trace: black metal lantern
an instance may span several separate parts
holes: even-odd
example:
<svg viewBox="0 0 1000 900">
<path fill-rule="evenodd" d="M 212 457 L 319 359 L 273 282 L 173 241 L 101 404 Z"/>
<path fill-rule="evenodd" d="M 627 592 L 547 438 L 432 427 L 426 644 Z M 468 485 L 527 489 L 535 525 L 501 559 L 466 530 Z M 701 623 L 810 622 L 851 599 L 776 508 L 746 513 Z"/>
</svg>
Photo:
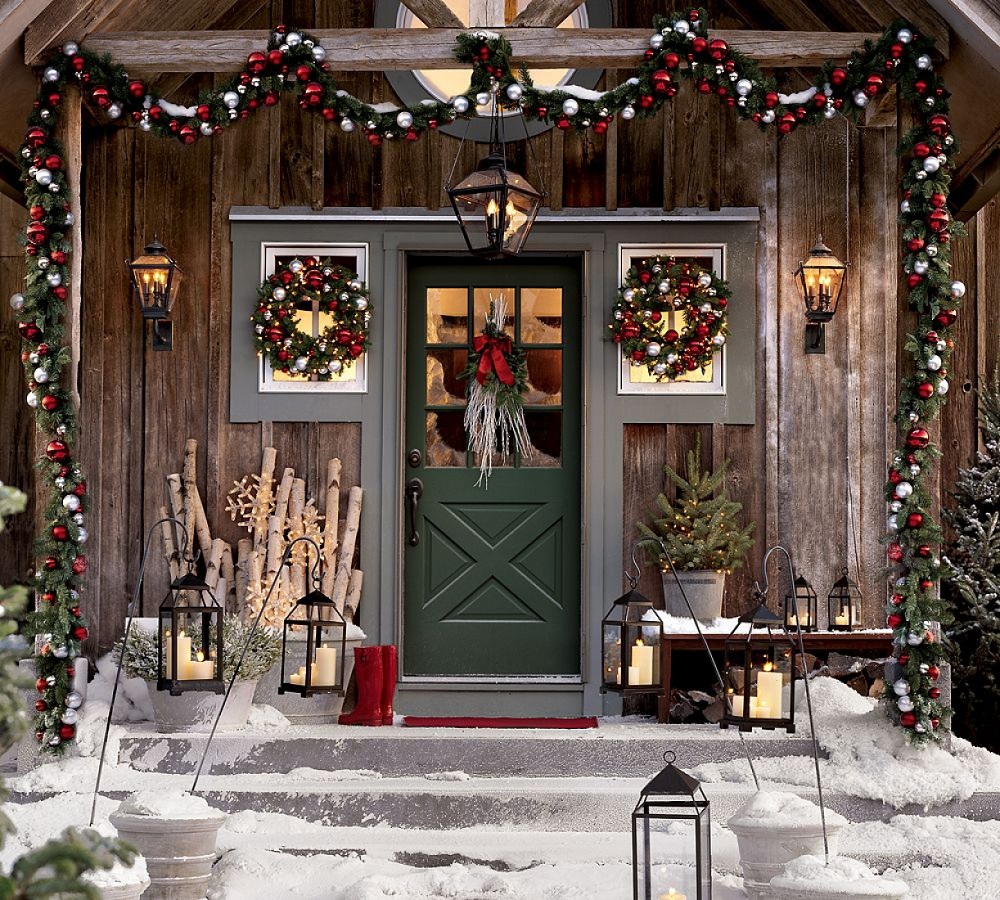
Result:
<svg viewBox="0 0 1000 900">
<path fill-rule="evenodd" d="M 668 765 L 644 787 L 632 815 L 633 900 L 661 900 L 672 897 L 689 900 L 710 900 L 712 891 L 711 834 L 710 804 L 699 782 L 673 764 L 676 755 L 668 750 L 663 756 Z M 676 867 L 669 875 L 665 863 L 676 858 L 676 823 L 690 823 L 692 827 L 693 853 L 695 862 L 694 885 L 689 877 L 682 881 L 676 876 Z M 660 840 L 665 844 L 670 840 L 670 848 L 659 849 Z"/>
<path fill-rule="evenodd" d="M 723 729 L 733 725 L 744 731 L 762 728 L 769 730 L 783 728 L 789 733 L 795 733 L 795 679 L 798 651 L 790 633 L 784 626 L 782 619 L 761 603 L 751 612 L 741 616 L 733 631 L 724 643 L 725 664 L 726 710 L 720 724 Z"/>
<path fill-rule="evenodd" d="M 155 237 L 144 249 L 143 254 L 127 264 L 130 271 L 133 292 L 144 320 L 151 320 L 153 333 L 152 349 L 157 350 L 172 350 L 172 324 L 169 319 L 181 281 L 182 272 L 175 260 L 171 258 L 162 244 Z"/>
<path fill-rule="evenodd" d="M 800 262 L 795 274 L 804 301 L 807 323 L 805 353 L 825 353 L 825 336 L 824 327 L 836 313 L 844 284 L 847 265 L 836 257 L 824 243 L 821 234 L 806 260 Z"/>
<path fill-rule="evenodd" d="M 346 621 L 334 602 L 319 590 L 314 590 L 299 600 L 284 620 L 282 648 L 280 695 L 289 692 L 309 697 L 319 694 L 344 694 L 344 671 L 346 652 Z M 289 640 L 299 630 L 305 630 L 304 664 L 292 671 L 297 662 L 290 659 L 291 646 L 302 646 L 302 640 Z"/>
<path fill-rule="evenodd" d="M 794 599 L 791 594 L 786 594 L 784 601 L 784 624 L 787 629 L 792 630 L 798 628 L 805 633 L 818 630 L 818 598 L 817 593 L 805 577 L 800 575 L 794 580 Z"/>
<path fill-rule="evenodd" d="M 195 573 L 192 562 L 187 572 L 173 581 L 167 595 L 159 606 L 157 652 L 158 690 L 167 690 L 175 696 L 188 691 L 209 691 L 224 694 L 223 673 L 224 658 L 223 643 L 223 622 L 224 608 L 205 581 Z"/>
<path fill-rule="evenodd" d="M 452 180 L 461 152 L 461 145 L 446 188 L 467 245 L 473 255 L 491 258 L 519 255 L 524 246 L 544 197 L 544 190 L 535 189 L 526 178 L 508 167 L 499 96 L 494 92 L 489 155 L 481 160 L 475 171 L 456 184 Z"/>
<path fill-rule="evenodd" d="M 828 618 L 830 630 L 847 631 L 855 630 L 862 627 L 862 594 L 859 587 L 849 577 L 848 570 L 845 566 L 842 571 L 842 577 L 835 582 L 828 596 Z"/>
<path fill-rule="evenodd" d="M 630 590 L 615 600 L 602 622 L 602 693 L 613 692 L 628 696 L 650 693 L 660 695 L 663 691 L 660 657 L 663 622 L 655 614 L 646 618 L 654 609 L 653 603 L 635 589 L 637 583 L 629 573 Z"/>
</svg>

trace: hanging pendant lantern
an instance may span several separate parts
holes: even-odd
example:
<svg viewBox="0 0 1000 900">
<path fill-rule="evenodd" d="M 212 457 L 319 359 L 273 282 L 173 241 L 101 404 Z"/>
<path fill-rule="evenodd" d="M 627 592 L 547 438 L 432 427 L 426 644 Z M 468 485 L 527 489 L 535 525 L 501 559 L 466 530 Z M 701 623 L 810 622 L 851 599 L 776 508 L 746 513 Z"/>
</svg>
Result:
<svg viewBox="0 0 1000 900">
<path fill-rule="evenodd" d="M 807 323 L 805 353 L 825 353 L 825 325 L 832 320 L 837 311 L 844 284 L 847 265 L 839 260 L 824 243 L 821 234 L 806 260 L 800 262 L 795 274 L 803 298 Z"/>
<path fill-rule="evenodd" d="M 497 90 L 493 91 L 490 153 L 478 163 L 476 170 L 456 184 L 452 180 L 461 152 L 461 144 L 448 183 L 447 191 L 467 245 L 472 255 L 493 259 L 518 255 L 524 247 L 545 194 L 531 185 L 526 178 L 508 166 L 500 99 Z"/>
</svg>

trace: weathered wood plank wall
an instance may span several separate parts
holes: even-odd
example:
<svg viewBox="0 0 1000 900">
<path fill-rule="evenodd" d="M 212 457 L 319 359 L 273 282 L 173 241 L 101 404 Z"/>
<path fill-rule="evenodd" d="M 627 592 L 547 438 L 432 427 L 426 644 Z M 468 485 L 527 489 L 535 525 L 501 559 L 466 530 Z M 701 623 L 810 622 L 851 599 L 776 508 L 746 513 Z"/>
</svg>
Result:
<svg viewBox="0 0 1000 900">
<path fill-rule="evenodd" d="M 757 544 L 747 565 L 730 580 L 727 607 L 732 614 L 747 606 L 764 547 L 784 540 L 796 554 L 798 565 L 823 595 L 846 564 L 854 574 L 856 544 L 871 624 L 881 618 L 881 554 L 876 542 L 884 527 L 882 488 L 898 370 L 907 364 L 901 345 L 910 326 L 905 310 L 897 329 L 896 130 L 846 131 L 843 121 L 797 133 L 779 142 L 743 123 L 714 100 L 685 91 L 655 119 L 617 123 L 604 138 L 552 132 L 533 146 L 554 207 L 758 206 L 761 210 L 757 290 L 757 425 L 749 426 L 629 424 L 625 431 L 626 544 L 663 484 L 662 464 L 679 465 L 700 433 L 706 464 L 732 459 L 728 488 L 757 527 Z M 360 477 L 358 424 L 230 424 L 228 387 L 231 274 L 228 213 L 231 205 L 439 206 L 457 142 L 444 136 L 372 150 L 362 137 L 316 126 L 288 97 L 280 107 L 189 149 L 128 130 L 88 126 L 85 136 L 85 244 L 81 454 L 96 502 L 90 521 L 92 566 L 86 605 L 102 649 L 116 639 L 137 570 L 141 538 L 163 502 L 163 476 L 179 468 L 186 437 L 199 439 L 199 484 L 214 531 L 233 542 L 239 536 L 224 512 L 226 492 L 235 480 L 258 467 L 262 446 L 277 446 L 279 467 L 292 466 L 317 490 L 328 455 L 343 458 L 345 490 Z M 940 480 L 947 486 L 976 447 L 974 384 L 998 362 L 1000 269 L 995 248 L 1000 212 L 995 200 L 979 216 L 957 251 L 956 272 L 969 286 L 951 378 L 952 394 L 941 425 L 945 451 Z M 181 261 L 187 278 L 177 307 L 174 353 L 152 354 L 129 295 L 122 259 L 135 254 L 155 230 Z M 803 321 L 790 272 L 821 230 L 830 245 L 854 263 L 845 311 L 828 329 L 826 356 L 803 355 Z M 0 480 L 30 483 L 30 420 L 6 302 L 0 309 L 0 394 L 6 427 L 0 430 Z M 372 3 L 365 0 L 257 4 L 240 25 L 263 28 L 285 19 L 307 27 L 363 27 L 372 25 Z M 0 552 L 0 584 L 25 571 L 30 557 L 30 531 L 22 522 Z M 393 98 L 381 73 L 343 74 L 342 86 L 371 101 Z M 12 291 L 20 271 L 20 251 L 3 243 L 0 247 L 0 289 Z M 621 9 L 621 25 L 645 25 L 661 4 L 644 0 Z M 158 599 L 165 573 L 158 559 L 151 568 L 147 609 Z M 176 99 L 188 97 L 212 82 L 206 76 L 185 81 Z M 17 233 L 21 214 L 2 198 L 2 212 Z M 519 147 L 513 150 L 530 174 L 535 161 Z M 477 149 L 467 145 L 461 166 L 472 167 Z M 659 588 L 649 573 L 642 586 L 652 597 Z M 722 15 L 722 28 L 748 24 Z"/>
</svg>

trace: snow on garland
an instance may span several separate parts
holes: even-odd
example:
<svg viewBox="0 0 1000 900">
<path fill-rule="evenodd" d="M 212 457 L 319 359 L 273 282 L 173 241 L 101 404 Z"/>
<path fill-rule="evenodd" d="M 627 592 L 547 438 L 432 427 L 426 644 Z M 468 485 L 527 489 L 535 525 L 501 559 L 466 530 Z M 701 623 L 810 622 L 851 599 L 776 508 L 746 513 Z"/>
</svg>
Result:
<svg viewBox="0 0 1000 900">
<path fill-rule="evenodd" d="M 251 320 L 253 324 L 257 351 L 267 359 L 273 370 L 308 378 L 314 376 L 321 381 L 327 381 L 353 364 L 369 345 L 370 300 L 366 287 L 351 269 L 309 256 L 302 260 L 294 259 L 263 281 L 258 290 L 259 301 Z M 331 322 L 315 337 L 298 327 L 297 317 L 301 309 L 314 307 L 330 316 Z"/>
<path fill-rule="evenodd" d="M 608 326 L 611 339 L 620 346 L 631 366 L 645 367 L 658 381 L 675 379 L 683 373 L 706 368 L 725 341 L 728 333 L 727 310 L 730 294 L 728 284 L 696 264 L 678 261 L 671 257 L 656 256 L 629 269 L 619 290 Z M 684 317 L 685 325 L 680 331 L 668 325 L 672 313 Z"/>
<path fill-rule="evenodd" d="M 924 473 L 937 454 L 923 425 L 934 419 L 944 399 L 957 305 L 966 287 L 949 279 L 950 237 L 961 232 L 946 208 L 956 145 L 947 116 L 949 94 L 934 69 L 933 42 L 903 22 L 892 23 L 877 42 L 869 41 L 844 64 L 829 61 L 822 66 L 812 96 L 782 94 L 751 58 L 708 34 L 705 10 L 690 10 L 656 18 L 649 46 L 631 78 L 609 92 L 577 96 L 567 89 L 544 90 L 512 75 L 510 43 L 493 32 L 458 34 L 455 58 L 471 66 L 470 90 L 444 103 L 428 100 L 404 109 L 376 108 L 338 89 L 325 60 L 326 50 L 308 35 L 280 26 L 225 87 L 205 92 L 193 108 L 164 104 L 143 81 L 131 78 L 122 67 L 67 42 L 45 67 L 20 154 L 28 208 L 25 290 L 11 298 L 23 344 L 22 357 L 38 427 L 50 440 L 39 467 L 39 486 L 50 496 L 38 542 L 37 599 L 30 626 L 53 652 L 37 655 L 39 697 L 36 735 L 46 750 L 59 751 L 75 734 L 70 696 L 73 659 L 87 635 L 78 594 L 88 564 L 83 551 L 86 480 L 71 451 L 77 414 L 60 378 L 69 358 L 62 325 L 69 273 L 67 230 L 73 225 L 61 148 L 53 135 L 65 85 L 78 83 L 85 98 L 112 119 L 126 118 L 144 130 L 190 144 L 277 102 L 282 92 L 298 91 L 300 104 L 349 132 L 362 128 L 373 146 L 390 139 L 416 140 L 424 133 L 489 103 L 491 83 L 497 81 L 509 103 L 519 105 L 526 116 L 567 129 L 604 133 L 616 113 L 625 119 L 653 115 L 689 79 L 700 93 L 715 95 L 741 117 L 783 134 L 843 114 L 854 118 L 895 84 L 915 112 L 916 125 L 901 139 L 900 150 L 908 158 L 902 179 L 903 265 L 918 325 L 907 342 L 917 373 L 902 380 L 897 418 L 905 437 L 891 464 L 886 496 L 892 507 L 890 557 L 897 585 L 889 614 L 913 709 L 895 714 L 917 744 L 946 728 L 948 715 L 930 672 L 946 657 L 940 643 L 927 639 L 925 623 L 943 618 L 946 608 L 938 596 L 940 528 L 934 523 Z"/>
<path fill-rule="evenodd" d="M 463 423 L 469 440 L 469 448 L 479 461 L 480 476 L 476 483 L 488 488 L 488 480 L 493 468 L 493 456 L 495 452 L 507 457 L 513 449 L 527 457 L 531 457 L 531 445 L 525 422 L 523 396 L 527 383 L 527 366 L 525 353 L 512 339 L 505 329 L 507 318 L 505 302 L 502 297 L 490 299 L 490 306 L 482 332 L 475 337 L 466 368 L 460 377 L 468 382 L 467 402 Z"/>
</svg>

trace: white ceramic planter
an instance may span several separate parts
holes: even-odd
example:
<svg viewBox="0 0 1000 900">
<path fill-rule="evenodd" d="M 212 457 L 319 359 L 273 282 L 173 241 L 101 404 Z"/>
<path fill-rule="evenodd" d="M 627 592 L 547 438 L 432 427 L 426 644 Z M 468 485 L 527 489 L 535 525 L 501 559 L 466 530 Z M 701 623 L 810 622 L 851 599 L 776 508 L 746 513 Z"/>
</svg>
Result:
<svg viewBox="0 0 1000 900">
<path fill-rule="evenodd" d="M 709 570 L 678 570 L 677 575 L 683 587 L 696 619 L 710 621 L 722 616 L 722 612 L 725 583 L 725 574 Z M 662 573 L 662 581 L 665 612 L 674 616 L 690 618 L 691 614 L 672 574 L 669 570 Z"/>
<path fill-rule="evenodd" d="M 278 710 L 293 724 L 315 724 L 336 723 L 343 707 L 345 696 L 336 694 L 320 694 L 307 698 L 294 693 L 278 694 L 281 676 L 281 659 L 259 680 L 253 702 L 270 706 Z M 286 671 L 294 672 L 305 663 L 306 643 L 304 639 L 288 641 Z M 349 684 L 355 665 L 354 648 L 362 646 L 364 638 L 347 641 L 344 663 L 344 688 Z"/>
<path fill-rule="evenodd" d="M 150 883 L 143 896 L 144 900 L 202 900 L 205 896 L 216 854 L 217 832 L 226 819 L 226 814 L 210 809 L 207 814 L 192 818 L 159 818 L 153 816 L 116 812 L 109 817 L 120 838 L 136 847 L 145 859 Z"/>
<path fill-rule="evenodd" d="M 98 886 L 102 900 L 138 900 L 150 886 L 151 882 L 148 878 L 146 880 L 129 884 L 115 885 Z"/>
<path fill-rule="evenodd" d="M 154 683 L 146 682 L 154 712 L 157 730 L 162 733 L 191 732 L 209 732 L 225 695 L 199 691 L 186 692 L 174 697 L 167 691 L 158 691 Z M 219 731 L 232 731 L 245 727 L 252 707 L 257 681 L 236 681 L 218 726 Z"/>
</svg>

